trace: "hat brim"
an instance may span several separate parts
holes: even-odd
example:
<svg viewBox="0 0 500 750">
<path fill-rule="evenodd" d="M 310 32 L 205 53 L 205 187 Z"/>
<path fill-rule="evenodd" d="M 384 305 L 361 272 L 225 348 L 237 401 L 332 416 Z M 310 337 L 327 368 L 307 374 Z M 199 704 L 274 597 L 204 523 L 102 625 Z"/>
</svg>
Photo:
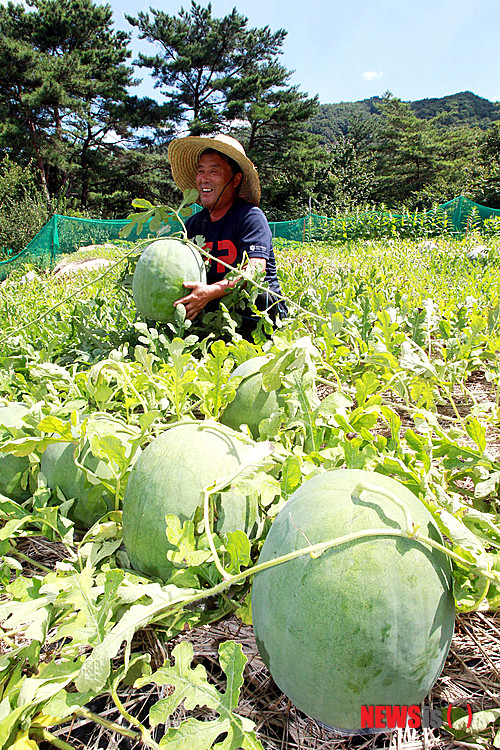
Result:
<svg viewBox="0 0 500 750">
<path fill-rule="evenodd" d="M 193 188 L 197 189 L 196 176 L 200 156 L 206 149 L 211 148 L 226 155 L 235 161 L 242 168 L 243 178 L 239 192 L 240 197 L 258 207 L 260 200 L 261 192 L 259 178 L 255 167 L 248 157 L 226 142 L 209 137 L 197 136 L 188 136 L 171 141 L 168 150 L 168 158 L 171 165 L 173 178 L 178 187 L 182 190 Z"/>
</svg>

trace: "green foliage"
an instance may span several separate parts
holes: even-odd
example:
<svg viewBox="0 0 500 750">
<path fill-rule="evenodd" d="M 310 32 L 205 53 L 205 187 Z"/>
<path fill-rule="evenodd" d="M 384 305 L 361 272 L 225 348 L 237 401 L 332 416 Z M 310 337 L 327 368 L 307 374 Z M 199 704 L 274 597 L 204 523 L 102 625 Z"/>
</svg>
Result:
<svg viewBox="0 0 500 750">
<path fill-rule="evenodd" d="M 385 200 L 391 206 L 405 202 L 413 195 L 417 196 L 423 188 L 434 180 L 436 174 L 439 151 L 439 132 L 434 122 L 418 118 L 412 111 L 410 105 L 392 96 L 387 96 L 379 102 L 381 116 L 378 121 L 375 145 L 377 182 L 376 201 Z"/>
<path fill-rule="evenodd" d="M 166 666 L 151 675 L 138 681 L 137 687 L 152 683 L 162 686 L 167 685 L 174 688 L 173 694 L 157 702 L 150 710 L 150 720 L 153 727 L 160 723 L 165 723 L 183 700 L 185 709 L 192 710 L 198 706 L 204 706 L 217 712 L 219 717 L 210 721 L 202 721 L 192 718 L 185 721 L 177 728 L 169 728 L 159 747 L 174 747 L 189 750 L 208 750 L 213 747 L 223 750 L 234 748 L 242 748 L 246 750 L 264 750 L 253 731 L 254 723 L 248 719 L 235 714 L 243 681 L 243 669 L 247 660 L 239 644 L 228 641 L 219 645 L 219 659 L 227 681 L 227 690 L 222 694 L 208 681 L 205 669 L 200 665 L 193 669 L 191 663 L 193 656 L 193 648 L 191 644 L 181 643 L 171 652 L 175 660 L 175 666 Z M 226 737 L 220 742 L 214 744 L 223 733 Z"/>
<path fill-rule="evenodd" d="M 404 210 L 400 213 L 394 213 L 386 209 L 377 210 L 368 207 L 353 209 L 335 210 L 330 217 L 312 216 L 304 220 L 304 239 L 312 238 L 321 240 L 344 241 L 361 239 L 374 240 L 385 238 L 395 240 L 396 238 L 403 239 L 437 237 L 447 233 L 454 233 L 455 229 L 448 214 L 439 207 L 429 210 L 415 211 L 411 212 Z M 494 231 L 494 223 L 490 222 L 488 230 L 490 234 Z"/>
<path fill-rule="evenodd" d="M 49 217 L 49 206 L 46 199 L 37 183 L 33 164 L 24 167 L 13 162 L 8 156 L 4 156 L 0 166 L 0 260 L 5 260 L 9 255 L 18 253 L 26 247 L 36 233 L 46 222 Z"/>
<path fill-rule="evenodd" d="M 205 9 L 195 2 L 175 15 L 154 9 L 127 17 L 143 39 L 163 47 L 162 54 L 140 54 L 138 64 L 150 73 L 166 99 L 164 104 L 127 93 L 135 83 L 128 63 L 130 34 L 113 30 L 111 9 L 90 0 L 36 0 L 28 6 L 11 3 L 0 7 L 0 151 L 23 171 L 30 164 L 35 178 L 19 199 L 0 207 L 0 248 L 23 249 L 50 213 L 89 212 L 107 217 L 123 216 L 133 196 L 169 204 L 177 193 L 166 159 L 166 145 L 184 122 L 192 134 L 230 132 L 240 139 L 259 170 L 262 184 L 262 205 L 272 220 L 288 220 L 307 213 L 312 203 L 315 212 L 330 215 L 347 208 L 378 205 L 423 210 L 462 194 L 488 206 L 499 206 L 498 106 L 469 92 L 407 104 L 390 95 L 359 102 L 323 105 L 290 83 L 291 72 L 278 62 L 287 31 L 253 27 L 236 9 L 221 18 L 214 17 L 210 3 Z"/>
<path fill-rule="evenodd" d="M 173 181 L 165 150 L 160 147 L 155 148 L 148 144 L 143 144 L 139 138 L 132 148 L 121 144 L 114 149 L 112 166 L 105 159 L 95 172 L 96 178 L 89 187 L 88 204 L 92 211 L 92 217 L 100 216 L 112 218 L 124 218 L 130 211 L 130 205 L 134 198 L 148 199 L 155 204 L 176 204 L 178 191 Z M 144 115 L 140 127 L 151 119 L 151 107 L 156 108 L 154 101 L 149 106 L 143 101 Z M 169 130 L 161 115 L 161 120 L 167 135 Z M 67 215 L 65 211 L 58 212 Z"/>
<path fill-rule="evenodd" d="M 411 103 L 412 110 L 420 118 L 430 119 L 439 116 L 443 125 L 450 127 L 465 125 L 472 127 L 478 125 L 485 130 L 494 122 L 500 118 L 500 114 L 496 104 L 469 91 L 438 98 L 429 98 Z"/>
<path fill-rule="evenodd" d="M 311 118 L 309 127 L 329 149 L 345 151 L 345 143 L 354 152 L 356 161 L 351 158 L 346 184 L 363 185 L 362 196 L 352 195 L 359 200 L 393 207 L 430 208 L 433 204 L 446 202 L 458 195 L 465 195 L 485 205 L 497 206 L 495 194 L 497 159 L 488 151 L 489 143 L 495 148 L 494 127 L 499 114 L 496 105 L 467 92 L 437 100 L 424 100 L 420 102 L 404 102 L 390 94 L 359 102 L 330 105 L 321 105 L 318 115 Z M 334 195 L 338 207 L 345 205 L 345 199 L 341 192 Z M 372 170 L 372 180 L 363 182 L 367 166 Z M 321 190 L 318 190 L 318 201 L 321 206 Z"/>
<path fill-rule="evenodd" d="M 358 146 L 351 137 L 342 137 L 330 147 L 328 156 L 319 167 L 318 173 L 321 177 L 321 182 L 315 187 L 314 202 L 315 212 L 320 212 L 327 216 L 333 216 L 344 209 L 352 209 L 366 204 L 373 197 L 373 184 L 376 175 L 373 156 Z"/>
<path fill-rule="evenodd" d="M 407 104 L 390 95 L 358 102 L 322 105 L 290 83 L 291 72 L 278 62 L 287 31 L 253 27 L 236 9 L 221 18 L 214 17 L 210 3 L 206 9 L 195 2 L 175 15 L 154 9 L 127 17 L 143 39 L 163 47 L 162 54 L 140 54 L 138 64 L 151 74 L 166 99 L 164 104 L 127 93 L 135 83 L 130 64 L 129 34 L 113 30 L 111 9 L 92 0 L 35 0 L 29 5 L 9 3 L 0 7 L 0 156 L 9 157 L 18 170 L 32 169 L 33 177 L 23 176 L 23 193 L 0 206 L 0 248 L 22 250 L 51 213 L 90 213 L 108 217 L 123 216 L 133 196 L 169 204 L 177 193 L 166 159 L 166 145 L 184 123 L 191 133 L 231 132 L 240 139 L 259 170 L 262 184 L 262 204 L 272 220 L 288 220 L 307 213 L 312 203 L 315 212 L 330 215 L 343 209 L 365 205 L 386 205 L 396 209 L 427 209 L 461 194 L 486 205 L 499 206 L 498 106 L 469 92 Z"/>
<path fill-rule="evenodd" d="M 438 98 L 430 98 L 408 102 L 413 114 L 420 119 L 431 120 L 438 117 L 441 124 L 448 129 L 463 126 L 471 127 L 480 126 L 483 130 L 487 130 L 500 118 L 497 104 L 474 94 L 469 91 Z M 341 134 L 345 136 L 350 133 L 353 121 L 376 119 L 380 114 L 380 107 L 381 97 L 373 97 L 362 101 L 352 102 L 344 102 L 333 104 L 321 104 L 317 113 L 312 119 L 310 125 L 311 131 L 321 136 L 322 143 L 335 142 Z"/>
<path fill-rule="evenodd" d="M 206 9 L 192 1 L 189 11 L 182 9 L 176 17 L 153 9 L 150 14 L 140 12 L 136 18 L 127 16 L 130 23 L 139 29 L 140 37 L 162 45 L 163 53 L 152 56 L 139 54 L 140 66 L 150 68 L 161 90 L 168 95 L 173 108 L 178 110 L 170 116 L 172 121 L 185 121 L 193 135 L 229 130 L 243 143 L 250 158 L 254 160 L 259 170 L 266 208 L 278 217 L 303 211 L 307 205 L 310 180 L 308 176 L 321 155 L 316 146 L 316 139 L 307 132 L 306 125 L 318 106 L 317 97 L 309 98 L 288 82 L 292 74 L 277 61 L 286 33 L 283 29 L 271 33 L 269 27 L 249 28 L 247 18 L 234 11 L 220 19 L 213 18 L 211 4 Z"/>
<path fill-rule="evenodd" d="M 258 75 L 274 58 L 281 48 L 286 32 L 281 29 L 273 33 L 267 28 L 248 28 L 248 20 L 234 9 L 231 13 L 221 19 L 213 18 L 210 3 L 206 9 L 192 1 L 190 11 L 182 9 L 177 16 L 171 16 L 162 11 L 151 10 L 152 17 L 141 11 L 137 17 L 126 16 L 130 23 L 139 29 L 140 37 L 152 42 L 160 42 L 164 52 L 156 56 L 139 55 L 139 64 L 143 67 L 151 68 L 159 86 L 170 95 L 172 104 L 177 108 L 177 119 L 185 119 L 189 113 L 188 123 L 191 134 L 196 135 L 220 129 L 222 123 L 231 118 L 232 112 L 227 109 L 229 103 L 241 87 L 246 91 L 250 82 L 249 76 Z"/>
<path fill-rule="evenodd" d="M 22 162 L 32 159 L 36 165 L 38 180 L 46 198 L 69 194 L 76 195 L 83 206 L 87 205 L 92 184 L 97 178 L 100 183 L 120 142 L 129 136 L 133 108 L 138 106 L 137 102 L 128 98 L 127 87 L 133 85 L 132 70 L 126 63 L 131 54 L 127 47 L 130 35 L 112 29 L 111 7 L 95 4 L 90 0 L 36 0 L 28 7 L 11 3 L 0 8 L 0 26 L 2 42 L 0 49 L 1 70 L 0 81 L 2 125 L 0 132 L 0 149 Z"/>
<path fill-rule="evenodd" d="M 315 173 L 326 154 L 318 147 L 316 138 L 307 132 L 306 124 L 318 107 L 317 97 L 309 98 L 296 87 L 289 84 L 291 73 L 274 60 L 262 66 L 247 79 L 236 83 L 230 95 L 228 110 L 230 118 L 241 124 L 231 132 L 244 144 L 247 154 L 257 164 L 262 190 L 262 199 L 269 215 L 277 219 L 302 213 L 307 210 L 308 200 L 315 183 Z"/>
</svg>

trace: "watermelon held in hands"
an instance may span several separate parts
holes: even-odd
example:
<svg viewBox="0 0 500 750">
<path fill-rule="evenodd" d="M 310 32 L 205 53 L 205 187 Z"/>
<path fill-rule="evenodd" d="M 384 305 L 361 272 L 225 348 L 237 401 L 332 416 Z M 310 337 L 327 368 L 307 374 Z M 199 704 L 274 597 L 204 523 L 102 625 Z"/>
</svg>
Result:
<svg viewBox="0 0 500 750">
<path fill-rule="evenodd" d="M 134 301 L 139 312 L 146 318 L 159 322 L 167 323 L 174 321 L 175 308 L 173 303 L 190 293 L 183 285 L 185 281 L 206 282 L 206 271 L 202 257 L 195 247 L 180 240 L 172 239 L 156 239 L 143 250 L 135 268 L 132 283 L 132 289 Z"/>
<path fill-rule="evenodd" d="M 30 463 L 28 456 L 17 456 L 11 453 L 0 453 L 0 493 L 15 501 L 22 501 L 27 499 L 30 495 L 29 489 L 23 487 L 21 480 L 24 473 L 28 470 Z M 0 432 L 3 430 L 22 429 L 23 425 L 23 418 L 29 412 L 29 408 L 24 404 L 16 402 L 1 402 L 0 409 Z"/>
<path fill-rule="evenodd" d="M 354 732 L 361 730 L 361 706 L 418 705 L 424 700 L 440 673 L 449 650 L 454 626 L 454 604 L 449 557 L 410 536 L 388 536 L 366 536 L 326 550 L 316 557 L 306 554 L 257 573 L 252 588 L 253 625 L 258 648 L 277 685 L 300 710 L 329 727 Z M 404 528 L 404 512 L 387 491 L 407 506 L 420 534 L 442 544 L 441 534 L 428 510 L 410 490 L 388 476 L 357 470 L 337 470 L 318 475 L 299 487 L 275 519 L 262 548 L 259 564 L 305 547 L 351 534 L 376 529 L 392 531 Z M 353 490 L 364 482 L 371 486 L 361 493 Z"/>
<path fill-rule="evenodd" d="M 238 469 L 248 462 L 258 448 L 250 440 L 229 429 L 208 420 L 177 425 L 167 430 L 152 441 L 137 460 L 129 477 L 123 503 L 123 541 L 133 568 L 147 575 L 168 579 L 174 569 L 167 557 L 168 551 L 173 549 L 166 536 L 166 514 L 176 515 L 182 523 L 193 518 L 196 510 L 203 502 L 202 490 L 217 481 L 237 473 Z M 255 500 L 232 489 L 221 494 L 216 509 L 217 518 L 213 528 L 220 534 L 240 529 L 251 536 L 259 525 L 259 512 Z"/>
<path fill-rule="evenodd" d="M 259 369 L 269 360 L 265 355 L 249 359 L 238 366 L 230 377 L 240 376 L 242 380 L 238 386 L 233 400 L 225 408 L 220 418 L 221 423 L 237 430 L 244 424 L 248 425 L 250 432 L 255 440 L 259 440 L 259 426 L 261 422 L 269 417 L 280 409 L 280 400 L 277 391 L 265 391 L 263 387 L 263 377 Z"/>
</svg>

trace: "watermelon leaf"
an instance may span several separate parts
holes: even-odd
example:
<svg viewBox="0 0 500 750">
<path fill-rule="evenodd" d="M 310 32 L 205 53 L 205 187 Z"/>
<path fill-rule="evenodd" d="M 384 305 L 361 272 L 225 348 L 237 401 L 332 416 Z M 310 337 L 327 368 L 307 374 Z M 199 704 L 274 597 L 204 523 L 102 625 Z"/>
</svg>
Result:
<svg viewBox="0 0 500 750">
<path fill-rule="evenodd" d="M 205 668 L 199 663 L 195 668 L 191 666 L 194 653 L 192 644 L 183 640 L 173 649 L 174 665 L 166 665 L 151 675 L 140 678 L 135 684 L 136 688 L 152 683 L 161 686 L 169 686 L 173 688 L 173 692 L 153 705 L 150 711 L 150 721 L 153 727 L 166 722 L 183 701 L 187 711 L 200 707 L 205 707 L 218 713 L 218 717 L 204 722 L 191 718 L 181 723 L 180 727 L 168 729 L 164 737 L 160 743 L 160 747 L 181 750 L 208 750 L 213 747 L 223 750 L 235 750 L 240 747 L 249 750 L 264 750 L 255 735 L 253 722 L 235 713 L 244 677 L 243 673 L 247 660 L 240 645 L 232 641 L 223 642 L 219 647 L 219 657 L 221 666 L 226 676 L 226 691 L 222 694 L 208 680 Z M 226 735 L 221 742 L 214 744 L 220 735 Z"/>
</svg>

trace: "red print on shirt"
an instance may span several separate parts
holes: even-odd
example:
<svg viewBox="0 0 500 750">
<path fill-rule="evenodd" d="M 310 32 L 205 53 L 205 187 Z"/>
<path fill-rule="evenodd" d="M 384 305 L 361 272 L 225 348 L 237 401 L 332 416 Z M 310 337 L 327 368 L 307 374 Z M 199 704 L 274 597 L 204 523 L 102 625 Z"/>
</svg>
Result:
<svg viewBox="0 0 500 750">
<path fill-rule="evenodd" d="M 229 265 L 234 265 L 238 255 L 237 248 L 231 240 L 222 240 L 217 242 L 217 257 L 219 258 Z M 221 263 L 217 261 L 216 268 L 216 272 L 225 274 L 229 270 Z M 205 249 L 212 253 L 213 246 L 214 242 L 207 242 L 205 245 Z M 220 251 L 226 251 L 225 253 Z"/>
</svg>

